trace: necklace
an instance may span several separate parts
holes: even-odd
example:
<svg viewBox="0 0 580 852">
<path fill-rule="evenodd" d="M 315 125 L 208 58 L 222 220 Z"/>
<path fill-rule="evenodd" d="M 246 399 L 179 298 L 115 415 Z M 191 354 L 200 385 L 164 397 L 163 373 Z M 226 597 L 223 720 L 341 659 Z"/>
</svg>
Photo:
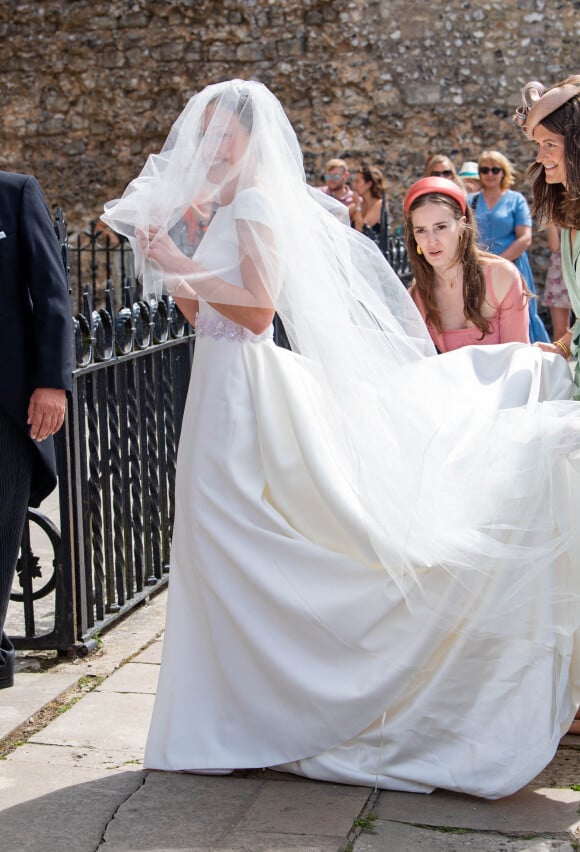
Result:
<svg viewBox="0 0 580 852">
<path fill-rule="evenodd" d="M 447 279 L 441 276 L 437 276 L 437 281 L 439 285 L 443 289 L 447 287 L 454 290 L 455 284 L 463 284 L 462 271 L 460 271 L 451 278 Z"/>
</svg>

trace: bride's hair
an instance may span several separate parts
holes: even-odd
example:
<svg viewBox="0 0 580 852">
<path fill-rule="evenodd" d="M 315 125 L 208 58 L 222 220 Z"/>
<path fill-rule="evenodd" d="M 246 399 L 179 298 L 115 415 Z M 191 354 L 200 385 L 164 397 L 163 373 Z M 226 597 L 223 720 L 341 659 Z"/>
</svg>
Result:
<svg viewBox="0 0 580 852">
<path fill-rule="evenodd" d="M 464 215 L 457 201 L 449 196 L 438 193 L 429 193 L 420 196 L 412 203 L 405 217 L 404 229 L 408 255 L 414 278 L 413 286 L 417 289 L 425 308 L 427 323 L 440 332 L 443 331 L 440 313 L 437 307 L 434 294 L 434 284 L 435 276 L 433 268 L 428 262 L 423 254 L 418 254 L 413 229 L 412 216 L 416 210 L 429 203 L 435 203 L 447 208 L 458 222 L 465 214 L 464 236 L 459 240 L 457 260 L 463 268 L 463 288 L 464 314 L 482 333 L 482 338 L 489 332 L 490 322 L 483 314 L 482 310 L 486 295 L 486 283 L 481 261 L 485 255 L 476 246 L 476 228 L 471 208 L 467 206 Z"/>
<path fill-rule="evenodd" d="M 249 134 L 251 133 L 254 119 L 252 101 L 250 95 L 250 89 L 246 86 L 240 85 L 235 91 L 235 95 L 228 98 L 228 94 L 226 91 L 225 97 L 223 92 L 217 93 L 209 100 L 206 109 L 206 115 L 219 104 L 230 111 L 234 115 L 238 118 L 243 129 Z"/>
</svg>

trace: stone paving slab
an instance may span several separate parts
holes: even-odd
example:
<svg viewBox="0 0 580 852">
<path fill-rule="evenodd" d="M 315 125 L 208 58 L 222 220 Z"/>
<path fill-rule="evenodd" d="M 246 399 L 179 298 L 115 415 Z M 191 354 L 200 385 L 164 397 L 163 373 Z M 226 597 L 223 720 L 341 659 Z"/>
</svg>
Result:
<svg viewBox="0 0 580 852">
<path fill-rule="evenodd" d="M 47 672 L 37 673 L 20 673 L 16 676 L 14 686 L 8 689 L 0 690 L 0 739 L 8 736 L 11 732 L 25 723 L 43 708 L 48 703 L 56 699 L 77 682 L 79 675 L 75 673 L 63 672 L 55 673 Z"/>
<path fill-rule="evenodd" d="M 159 665 L 133 662 L 128 662 L 106 679 L 97 687 L 96 692 L 134 693 L 155 694 L 159 675 Z"/>
<path fill-rule="evenodd" d="M 103 638 L 102 649 L 85 657 L 59 662 L 55 670 L 31 673 L 27 671 L 33 660 L 27 657 L 27 652 L 17 652 L 17 661 L 15 683 L 11 689 L 0 690 L 0 741 L 25 723 L 49 703 L 56 700 L 83 676 L 109 676 L 124 662 L 150 643 L 162 645 L 154 640 L 163 632 L 167 591 L 162 590 L 147 602 L 138 607 L 125 619 L 114 626 Z M 160 652 L 153 650 L 153 655 Z"/>
<path fill-rule="evenodd" d="M 29 742 L 122 751 L 127 750 L 143 750 L 145 743 L 154 701 L 154 695 L 108 693 L 95 691 L 86 695 L 77 703 L 43 729 L 31 737 Z"/>
<path fill-rule="evenodd" d="M 118 807 L 143 784 L 143 772 L 108 773 L 104 775 L 102 768 L 93 770 L 62 768 L 59 773 L 54 766 L 44 767 L 39 764 L 32 773 L 28 764 L 3 761 L 0 770 L 0 820 L 1 826 L 0 849 L 10 852 L 95 852 L 99 847 L 102 836 Z"/>
<path fill-rule="evenodd" d="M 132 662 L 136 663 L 161 664 L 162 651 L 163 647 L 163 641 L 159 638 L 133 658 Z M 578 740 L 578 744 L 580 747 L 580 737 Z"/>
<path fill-rule="evenodd" d="M 205 849 L 216 844 L 238 824 L 262 787 L 262 782 L 253 779 L 201 776 L 185 773 L 174 773 L 149 771 L 142 787 L 117 811 L 104 836 L 105 850 L 165 850 L 174 849 L 187 850 L 197 847 Z"/>
<path fill-rule="evenodd" d="M 569 787 L 573 785 L 580 785 L 580 738 L 575 736 L 564 738 L 568 740 L 573 740 L 575 747 L 564 744 L 560 746 L 555 756 L 545 769 L 529 784 L 533 787 Z"/>
<path fill-rule="evenodd" d="M 348 844 L 344 837 L 329 838 L 316 835 L 306 836 L 266 833 L 258 836 L 252 832 L 237 832 L 236 834 L 228 837 L 224 844 L 212 848 L 221 852 L 276 852 L 276 850 L 284 850 L 284 852 L 344 852 Z"/>
<path fill-rule="evenodd" d="M 291 834 L 341 836 L 346 837 L 354 820 L 362 810 L 371 792 L 370 788 L 341 785 L 320 782 L 294 783 L 289 775 L 284 784 L 274 781 L 266 781 L 256 798 L 239 824 L 240 831 L 266 832 L 286 832 Z"/>
<path fill-rule="evenodd" d="M 570 842 L 562 839 L 546 838 L 528 838 L 510 839 L 494 833 L 472 832 L 456 833 L 449 831 L 439 831 L 385 821 L 376 821 L 373 833 L 363 833 L 354 841 L 353 852 L 574 852 L 574 848 Z"/>
<path fill-rule="evenodd" d="M 105 774 L 114 771 L 134 771 L 143 769 L 143 749 L 128 749 L 118 750 L 68 746 L 25 743 L 10 754 L 7 759 L 8 763 L 28 764 L 31 771 L 35 771 L 34 764 L 41 763 L 46 766 L 55 766 L 96 769 L 100 767 Z M 7 765 L 2 762 L 0 766 L 0 777 L 2 773 L 2 766 Z"/>
<path fill-rule="evenodd" d="M 241 778 L 234 776 L 215 778 L 184 773 L 166 773 L 149 771 L 143 786 L 119 809 L 104 836 L 103 849 L 119 852 L 159 849 L 168 850 L 179 849 L 246 850 L 250 852 L 272 852 L 279 849 L 318 852 L 342 852 L 346 845 L 346 835 L 367 799 L 369 791 L 364 788 L 346 788 L 314 782 L 281 784 L 256 778 Z"/>
<path fill-rule="evenodd" d="M 121 665 L 159 638 L 164 629 L 167 594 L 167 589 L 163 589 L 146 602 L 138 606 L 103 635 L 101 648 L 98 652 L 89 654 L 87 657 L 73 660 L 69 665 L 72 669 L 81 669 L 80 674 L 90 673 L 107 677 Z M 65 669 L 68 664 L 59 664 L 59 669 Z"/>
<path fill-rule="evenodd" d="M 112 850 L 116 852 L 142 852 L 146 849 L 150 852 L 202 852 L 273 852 L 280 850 L 286 852 L 344 852 L 348 848 L 345 840 L 335 841 L 322 840 L 316 837 L 312 838 L 283 835 L 265 835 L 259 838 L 252 834 L 245 836 L 240 835 L 233 845 L 214 844 L 201 846 L 195 845 L 195 839 L 189 838 L 185 847 L 181 841 L 178 846 L 165 842 L 162 847 L 153 850 L 151 846 L 143 847 L 134 846 L 132 840 L 127 839 L 119 845 L 107 843 L 99 846 L 96 852 L 108 852 Z"/>
<path fill-rule="evenodd" d="M 580 827 L 579 817 L 580 793 L 569 789 L 534 789 L 526 788 L 517 794 L 493 801 L 439 790 L 425 796 L 383 791 L 372 809 L 379 819 L 421 825 L 478 830 L 493 828 L 494 831 L 506 834 L 532 834 L 574 832 Z"/>
</svg>

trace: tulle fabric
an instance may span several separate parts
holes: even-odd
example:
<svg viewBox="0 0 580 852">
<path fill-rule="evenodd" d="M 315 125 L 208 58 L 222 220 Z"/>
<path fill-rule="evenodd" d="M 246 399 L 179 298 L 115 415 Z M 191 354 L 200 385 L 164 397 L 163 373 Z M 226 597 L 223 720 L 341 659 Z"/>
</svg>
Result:
<svg viewBox="0 0 580 852">
<path fill-rule="evenodd" d="M 352 498 L 331 510 L 357 520 L 362 558 L 380 566 L 411 609 L 423 590 L 440 628 L 458 624 L 465 613 L 471 584 L 501 572 L 509 581 L 513 611 L 520 619 L 533 620 L 537 576 L 551 570 L 556 576 L 546 605 L 556 628 L 569 636 L 577 627 L 580 610 L 576 575 L 579 563 L 575 513 L 579 480 L 580 410 L 570 399 L 571 381 L 565 360 L 525 345 L 511 344 L 504 382 L 506 349 L 490 346 L 438 356 L 415 305 L 375 245 L 344 223 L 344 207 L 306 185 L 298 141 L 278 101 L 262 84 L 237 80 L 210 86 L 191 100 L 171 130 L 162 152 L 149 158 L 140 176 L 129 185 L 122 198 L 107 204 L 104 221 L 131 240 L 147 298 L 158 298 L 179 284 L 144 258 L 135 232 L 146 233 L 151 225 L 175 234 L 193 201 L 204 209 L 219 209 L 232 186 L 236 240 L 220 231 L 221 243 L 205 256 L 203 246 L 211 241 L 212 221 L 185 280 L 202 298 L 218 308 L 220 300 L 243 303 L 245 296 L 238 267 L 248 252 L 262 280 L 262 305 L 276 307 L 293 348 L 314 378 L 302 388 L 301 410 L 307 409 L 326 449 L 326 458 Z M 451 577 L 453 591 L 440 600 L 427 595 L 431 571 Z M 227 166 L 221 154 L 239 140 L 238 159 Z M 494 633 L 501 634 L 503 625 L 494 621 Z"/>
</svg>

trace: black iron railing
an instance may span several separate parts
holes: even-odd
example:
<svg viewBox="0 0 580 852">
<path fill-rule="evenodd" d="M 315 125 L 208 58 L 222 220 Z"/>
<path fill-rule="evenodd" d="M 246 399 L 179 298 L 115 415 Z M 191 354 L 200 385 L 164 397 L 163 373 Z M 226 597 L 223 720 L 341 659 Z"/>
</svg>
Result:
<svg viewBox="0 0 580 852">
<path fill-rule="evenodd" d="M 67 648 L 87 645 L 97 630 L 103 629 L 166 582 L 172 527 L 176 453 L 193 354 L 194 337 L 170 298 L 156 305 L 132 301 L 128 292 L 126 306 L 116 313 L 112 305 L 112 291 L 106 291 L 107 305 L 98 311 L 91 310 L 89 293 L 85 294 L 85 310 L 74 318 L 77 359 L 65 426 L 56 438 L 61 532 L 51 527 L 54 556 L 51 578 L 34 590 L 42 570 L 30 547 L 30 522 L 47 526 L 49 520 L 31 509 L 17 573 L 23 593 L 11 597 L 22 601 L 25 611 L 25 635 L 12 637 L 16 648 Z M 33 609 L 54 592 L 54 629 L 39 634 Z"/>
<path fill-rule="evenodd" d="M 123 304 L 123 291 L 128 281 L 133 283 L 135 293 L 139 293 L 134 274 L 134 257 L 128 241 L 125 237 L 114 233 L 97 220 L 93 220 L 85 230 L 80 233 L 69 235 L 67 240 L 70 262 L 70 277 L 74 310 L 82 313 L 84 309 L 84 294 L 88 291 L 91 297 L 93 306 L 98 307 L 103 304 L 107 287 L 113 294 L 113 304 L 118 310 Z"/>
<path fill-rule="evenodd" d="M 17 648 L 87 649 L 96 634 L 166 583 L 172 527 L 176 453 L 194 349 L 194 334 L 170 296 L 157 303 L 144 303 L 129 276 L 124 281 L 108 282 L 99 293 L 94 278 L 85 284 L 79 308 L 73 318 L 76 365 L 64 428 L 56 435 L 60 529 L 40 511 L 29 510 L 12 602 L 22 605 L 22 629 L 12 639 Z M 77 252 L 69 250 L 64 222 L 58 213 L 55 225 L 63 253 L 63 262 L 73 282 L 70 295 L 79 306 L 73 290 L 80 287 Z M 126 243 L 119 241 L 115 247 L 109 242 L 102 256 L 109 268 L 123 268 Z M 39 529 L 50 540 L 51 564 L 42 563 L 31 546 L 31 530 L 38 537 Z M 92 269 L 100 269 L 92 255 Z"/>
</svg>

